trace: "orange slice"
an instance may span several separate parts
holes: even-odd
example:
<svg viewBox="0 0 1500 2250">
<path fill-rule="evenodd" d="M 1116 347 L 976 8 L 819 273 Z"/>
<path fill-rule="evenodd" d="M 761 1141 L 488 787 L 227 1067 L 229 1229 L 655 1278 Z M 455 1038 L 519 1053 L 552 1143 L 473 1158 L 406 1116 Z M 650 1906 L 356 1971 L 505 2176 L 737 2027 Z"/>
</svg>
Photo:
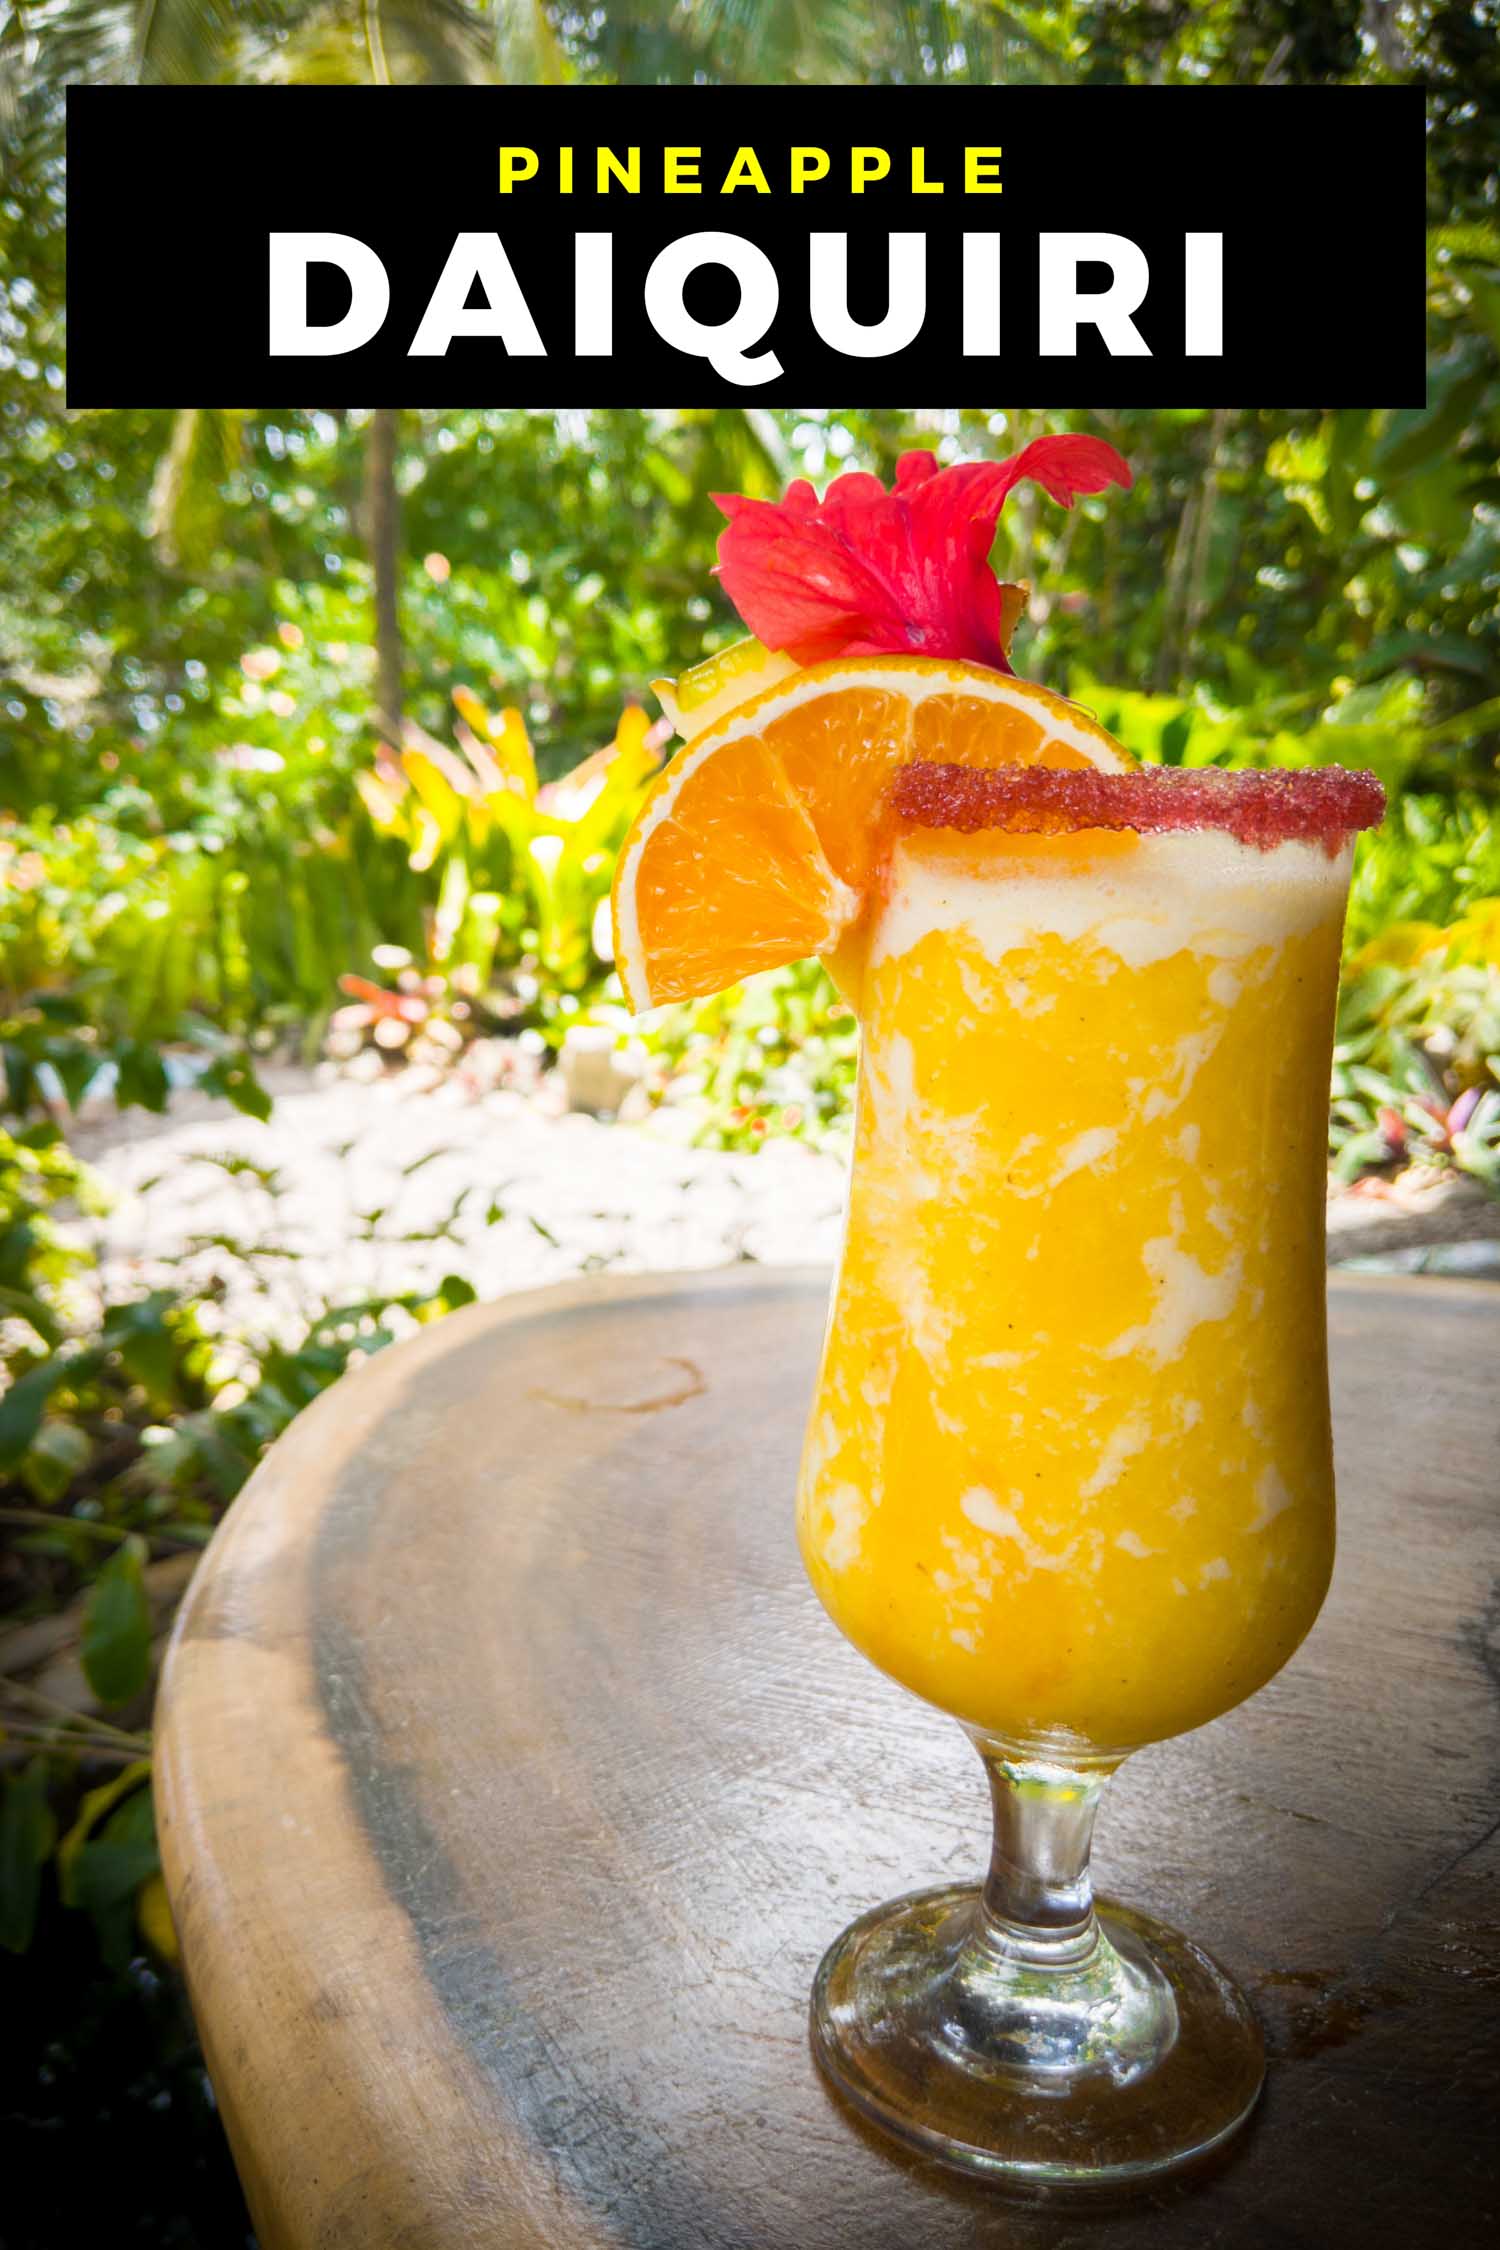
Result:
<svg viewBox="0 0 1500 2250">
<path fill-rule="evenodd" d="M 696 739 L 754 696 L 799 670 L 792 656 L 767 650 L 756 638 L 744 638 L 732 644 L 677 677 L 653 680 L 651 686 L 675 732 L 687 742 Z"/>
<path fill-rule="evenodd" d="M 763 969 L 835 950 L 858 921 L 894 830 L 887 789 L 895 768 L 915 758 L 984 767 L 1041 764 L 1126 771 L 1134 761 L 1086 711 L 1042 687 L 977 666 L 917 657 L 840 658 L 795 672 L 741 703 L 682 748 L 650 790 L 622 848 L 613 889 L 615 960 L 631 1008 L 703 996 Z"/>
</svg>

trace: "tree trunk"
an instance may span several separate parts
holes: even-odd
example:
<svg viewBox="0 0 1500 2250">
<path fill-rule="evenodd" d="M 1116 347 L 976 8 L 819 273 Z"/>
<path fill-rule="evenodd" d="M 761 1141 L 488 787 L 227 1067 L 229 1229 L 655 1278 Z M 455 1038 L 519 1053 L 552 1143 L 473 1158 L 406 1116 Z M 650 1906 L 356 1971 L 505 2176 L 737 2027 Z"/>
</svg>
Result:
<svg viewBox="0 0 1500 2250">
<path fill-rule="evenodd" d="M 1160 695 L 1180 683 L 1183 602 L 1200 500 L 1200 489 L 1195 485 L 1187 498 L 1180 518 L 1167 569 L 1163 603 L 1162 635 L 1152 676 L 1152 688 Z"/>
<path fill-rule="evenodd" d="M 1190 673 L 1196 661 L 1199 638 L 1207 607 L 1208 578 L 1212 538 L 1219 488 L 1219 465 L 1230 420 L 1230 409 L 1216 408 L 1210 430 L 1208 459 L 1203 476 L 1199 516 L 1196 526 L 1186 591 L 1183 657 Z"/>
<path fill-rule="evenodd" d="M 396 749 L 401 743 L 403 654 L 398 602 L 399 562 L 399 502 L 395 474 L 398 410 L 375 409 L 367 445 L 365 506 L 367 539 L 373 568 L 377 665 L 376 722 L 380 731 Z"/>
</svg>

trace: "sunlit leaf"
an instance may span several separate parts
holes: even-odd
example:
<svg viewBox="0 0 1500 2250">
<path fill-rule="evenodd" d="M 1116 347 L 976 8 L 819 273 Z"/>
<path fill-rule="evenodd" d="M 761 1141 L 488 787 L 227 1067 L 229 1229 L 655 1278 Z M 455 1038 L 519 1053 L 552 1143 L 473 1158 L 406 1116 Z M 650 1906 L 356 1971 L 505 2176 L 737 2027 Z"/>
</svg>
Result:
<svg viewBox="0 0 1500 2250">
<path fill-rule="evenodd" d="M 72 1904 L 91 1915 L 105 1962 L 114 1968 L 124 1968 L 134 1949 L 136 1901 L 142 1887 L 161 1871 L 150 1787 L 138 1787 L 109 1815 L 98 1832 L 83 1843 L 73 1864 L 70 1887 Z"/>
<path fill-rule="evenodd" d="M 141 1933 L 158 1957 L 169 1964 L 175 1964 L 180 1959 L 180 1946 L 164 1881 L 160 1873 L 148 1877 L 138 1892 L 136 1900 L 136 1916 Z"/>
<path fill-rule="evenodd" d="M 72 1825 L 57 1848 L 60 1891 L 65 1904 L 76 1904 L 74 1877 L 78 1856 L 91 1833 L 110 1811 L 151 1775 L 151 1759 L 141 1759 L 130 1763 L 111 1781 L 85 1793 Z"/>
</svg>

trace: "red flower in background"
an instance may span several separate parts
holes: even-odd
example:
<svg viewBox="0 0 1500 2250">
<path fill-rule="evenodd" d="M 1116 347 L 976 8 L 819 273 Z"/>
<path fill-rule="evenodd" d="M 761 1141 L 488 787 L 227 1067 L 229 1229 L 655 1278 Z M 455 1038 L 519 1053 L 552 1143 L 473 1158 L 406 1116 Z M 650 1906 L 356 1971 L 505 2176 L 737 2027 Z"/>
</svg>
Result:
<svg viewBox="0 0 1500 2250">
<path fill-rule="evenodd" d="M 841 655 L 915 654 L 969 660 L 1009 673 L 1006 650 L 1023 591 L 997 580 L 988 560 L 1000 511 L 1017 482 L 1035 480 L 1061 505 L 1116 484 L 1128 489 L 1132 472 L 1114 447 L 1085 435 L 1043 436 L 1006 461 L 964 463 L 940 470 L 930 451 L 904 454 L 891 492 L 869 473 L 849 473 L 834 480 L 821 504 L 807 481 L 793 482 L 781 503 L 714 494 L 728 522 L 718 542 L 718 574 L 745 624 L 767 646 L 807 663 Z"/>
</svg>

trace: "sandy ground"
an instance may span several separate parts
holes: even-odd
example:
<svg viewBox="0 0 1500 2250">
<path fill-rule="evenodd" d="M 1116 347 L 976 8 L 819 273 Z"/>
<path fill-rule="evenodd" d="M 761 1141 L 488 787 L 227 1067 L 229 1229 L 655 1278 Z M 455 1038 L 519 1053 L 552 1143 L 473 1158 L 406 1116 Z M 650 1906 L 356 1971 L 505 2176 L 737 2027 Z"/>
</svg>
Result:
<svg viewBox="0 0 1500 2250">
<path fill-rule="evenodd" d="M 683 1118 L 668 1112 L 640 1127 L 551 1112 L 545 1099 L 506 1090 L 475 1097 L 452 1083 L 430 1090 L 401 1075 L 366 1084 L 323 1074 L 285 1070 L 267 1074 L 276 1107 L 264 1125 L 200 1095 L 179 1097 L 168 1117 L 109 1116 L 78 1135 L 79 1148 L 112 1192 L 113 1208 L 97 1225 L 107 1293 L 118 1298 L 149 1287 L 220 1282 L 225 1330 L 292 1336 L 325 1307 L 432 1285 L 456 1271 L 485 1299 L 590 1272 L 705 1268 L 744 1258 L 774 1264 L 830 1262 L 836 1250 L 844 1180 L 842 1160 L 781 1140 L 748 1157 L 682 1146 Z"/>
<path fill-rule="evenodd" d="M 76 1134 L 76 1146 L 103 1178 L 114 1204 L 96 1228 L 107 1294 L 117 1299 L 157 1286 L 221 1291 L 220 1325 L 227 1334 L 293 1339 L 326 1308 L 432 1287 L 456 1271 L 485 1299 L 590 1272 L 705 1268 L 745 1258 L 771 1264 L 829 1263 L 836 1253 L 845 1174 L 842 1158 L 781 1139 L 748 1156 L 691 1148 L 688 1113 L 667 1108 L 639 1126 L 558 1113 L 562 1084 L 554 1074 L 536 1094 L 505 1089 L 477 1094 L 455 1079 L 432 1088 L 413 1072 L 362 1083 L 326 1067 L 265 1073 L 276 1107 L 264 1125 L 191 1091 L 176 1097 L 169 1116 L 104 1112 Z M 1409 1249 L 1340 1236 L 1336 1257 L 1359 1265 L 1500 1275 L 1491 1204 L 1470 1227 L 1492 1239 Z"/>
</svg>

